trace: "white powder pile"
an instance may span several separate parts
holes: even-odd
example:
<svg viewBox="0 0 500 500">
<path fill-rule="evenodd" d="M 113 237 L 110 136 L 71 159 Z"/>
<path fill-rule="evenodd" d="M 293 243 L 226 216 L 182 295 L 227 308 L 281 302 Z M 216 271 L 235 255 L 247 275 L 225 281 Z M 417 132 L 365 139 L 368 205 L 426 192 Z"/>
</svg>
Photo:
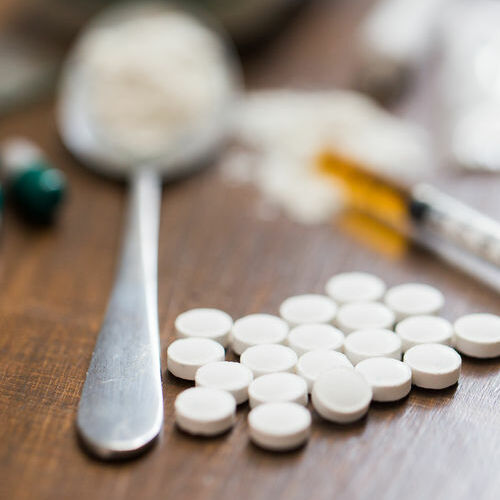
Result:
<svg viewBox="0 0 500 500">
<path fill-rule="evenodd" d="M 78 54 L 87 69 L 90 110 L 108 139 L 118 147 L 127 149 L 136 154 L 150 157 L 159 155 L 180 142 L 186 134 L 212 118 L 233 87 L 233 77 L 228 66 L 224 47 L 218 35 L 187 14 L 171 9 L 162 8 L 161 10 L 144 11 L 139 15 L 122 20 L 118 23 L 100 26 L 81 41 Z"/>
<path fill-rule="evenodd" d="M 276 207 L 298 223 L 311 224 L 327 222 L 342 206 L 342 194 L 333 185 L 317 172 L 316 157 L 321 151 L 330 150 L 386 176 L 409 182 L 424 176 L 430 165 L 430 156 L 427 136 L 422 130 L 391 115 L 382 109 L 371 100 L 358 93 L 347 91 L 306 92 L 285 90 L 270 90 L 251 93 L 242 101 L 235 115 L 234 128 L 235 139 L 244 148 L 235 148 L 228 153 L 222 166 L 222 172 L 227 179 L 236 183 L 252 183 L 259 189 L 263 202 L 269 209 L 264 211 L 267 219 Z"/>
</svg>

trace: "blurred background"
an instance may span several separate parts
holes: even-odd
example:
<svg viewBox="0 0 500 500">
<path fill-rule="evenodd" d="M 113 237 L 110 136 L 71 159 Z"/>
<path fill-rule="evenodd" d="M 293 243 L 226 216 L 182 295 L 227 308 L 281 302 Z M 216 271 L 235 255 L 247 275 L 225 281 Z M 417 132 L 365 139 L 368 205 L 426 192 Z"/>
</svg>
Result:
<svg viewBox="0 0 500 500">
<path fill-rule="evenodd" d="M 387 0 L 373 1 L 253 0 L 249 1 L 195 0 L 176 4 L 215 29 L 212 36 L 230 40 L 234 67 L 242 66 L 240 99 L 226 107 L 231 121 L 223 131 L 227 145 L 218 148 L 218 171 L 228 186 L 251 186 L 257 194 L 254 214 L 262 220 L 275 220 L 283 215 L 300 224 L 325 224 L 336 220 L 339 227 L 379 251 L 391 254 L 404 252 L 409 231 L 406 210 L 412 186 L 422 181 L 453 186 L 450 191 L 468 203 L 485 194 L 472 188 L 480 175 L 494 175 L 500 168 L 500 149 L 497 138 L 500 133 L 500 39 L 497 33 L 500 8 L 495 0 Z M 218 90 L 206 83 L 207 73 L 196 56 L 196 48 L 178 55 L 174 44 L 189 44 L 189 32 L 178 30 L 165 42 L 163 62 L 159 40 L 151 36 L 140 47 L 134 42 L 119 42 L 124 50 L 97 45 L 80 58 L 90 61 L 92 88 L 98 88 L 96 81 L 107 79 L 108 88 L 97 99 L 110 105 L 93 113 L 122 124 L 135 120 L 125 141 L 143 150 L 154 149 L 144 123 L 154 107 L 158 124 L 168 128 L 168 122 L 201 106 L 201 89 L 215 101 Z M 90 1 L 3 1 L 0 17 L 0 113 L 5 116 L 55 98 L 62 63 L 89 19 L 114 2 Z M 13 142 L 3 140 L 3 175 L 7 193 L 31 219 L 55 220 L 67 188 L 65 180 L 35 141 Z M 52 167 L 53 193 L 37 200 L 36 189 L 17 188 L 12 172 L 25 169 L 30 157 Z M 466 221 L 467 237 L 460 244 L 496 263 L 500 252 L 483 241 L 475 221 Z M 143 51 L 159 54 L 149 67 L 127 60 L 125 54 Z M 464 233 L 464 221 L 446 221 L 448 235 Z M 157 99 L 178 103 L 162 108 L 164 121 L 162 125 L 158 103 L 150 90 L 158 91 Z M 166 147 L 168 132 L 160 130 L 158 147 Z M 367 189 L 374 181 L 359 175 L 362 171 L 375 177 L 377 189 Z M 225 64 L 215 58 L 212 64 L 213 74 Z M 111 96 L 122 96 L 112 107 Z M 16 135 L 6 127 L 3 135 Z M 473 239 L 481 242 L 471 249 Z"/>
</svg>

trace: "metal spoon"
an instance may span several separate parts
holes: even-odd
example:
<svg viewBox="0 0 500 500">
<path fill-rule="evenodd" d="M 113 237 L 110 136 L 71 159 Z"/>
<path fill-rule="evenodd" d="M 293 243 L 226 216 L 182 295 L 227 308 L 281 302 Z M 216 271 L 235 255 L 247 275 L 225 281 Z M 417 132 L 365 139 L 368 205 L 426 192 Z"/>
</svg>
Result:
<svg viewBox="0 0 500 500">
<path fill-rule="evenodd" d="M 188 132 L 171 148 L 160 156 L 152 157 L 132 151 L 106 139 L 102 126 L 89 111 L 86 67 L 78 56 L 79 41 L 68 58 L 62 75 L 58 112 L 58 126 L 64 144 L 81 161 L 97 171 L 108 175 L 117 175 L 130 183 L 130 193 L 121 259 L 105 317 L 91 360 L 78 409 L 77 429 L 83 443 L 90 452 L 103 459 L 112 459 L 132 456 L 144 450 L 158 435 L 162 427 L 163 413 L 157 307 L 157 251 L 161 181 L 190 172 L 217 149 L 225 134 L 227 121 L 225 116 L 237 94 L 239 73 L 228 48 L 226 57 L 228 75 L 232 75 L 230 90 L 217 108 L 216 112 Z M 129 5 L 109 9 L 92 22 L 80 37 L 91 37 L 95 30 L 103 27 L 110 28 L 138 16 L 173 9 L 161 4 Z"/>
</svg>

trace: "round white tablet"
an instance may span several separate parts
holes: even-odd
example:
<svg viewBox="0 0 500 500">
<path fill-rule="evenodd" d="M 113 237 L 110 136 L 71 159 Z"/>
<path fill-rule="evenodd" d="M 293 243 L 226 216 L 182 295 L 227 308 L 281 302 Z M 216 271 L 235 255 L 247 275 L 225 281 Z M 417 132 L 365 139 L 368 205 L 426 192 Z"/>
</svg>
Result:
<svg viewBox="0 0 500 500">
<path fill-rule="evenodd" d="M 353 368 L 352 364 L 345 355 L 337 351 L 329 350 L 316 350 L 307 352 L 305 354 L 301 355 L 297 363 L 296 370 L 297 374 L 304 378 L 307 384 L 309 394 L 311 392 L 314 383 L 319 375 L 334 368 L 341 367 Z"/>
<path fill-rule="evenodd" d="M 201 366 L 211 362 L 224 360 L 225 352 L 221 344 L 213 340 L 204 338 L 186 338 L 176 340 L 170 344 L 167 350 L 167 367 L 170 372 L 177 377 L 188 380 L 194 380 L 196 372 Z"/>
<path fill-rule="evenodd" d="M 352 368 L 352 363 L 348 360 L 346 355 L 340 352 L 322 349 L 315 351 L 309 351 L 302 355 L 297 362 L 296 372 L 307 382 L 307 392 L 311 392 L 314 384 L 319 376 L 323 373 L 339 367 Z"/>
<path fill-rule="evenodd" d="M 175 321 L 175 327 L 177 336 L 181 338 L 190 337 L 198 337 L 209 338 L 220 343 L 225 347 L 228 345 L 230 332 L 233 325 L 232 318 L 226 313 L 218 309 L 204 308 L 199 308 L 186 311 L 179 315 Z"/>
<path fill-rule="evenodd" d="M 278 344 L 263 344 L 250 347 L 244 351 L 240 358 L 240 362 L 251 370 L 255 378 L 259 377 L 266 374 L 278 372 L 293 372 L 297 361 L 297 355 L 291 348 Z"/>
<path fill-rule="evenodd" d="M 355 331 L 346 338 L 344 346 L 345 354 L 354 365 L 365 359 L 377 357 L 387 357 L 401 360 L 401 339 L 395 333 L 390 330 L 382 329 L 366 329 Z"/>
<path fill-rule="evenodd" d="M 381 279 L 374 275 L 362 272 L 348 272 L 333 276 L 327 283 L 325 288 L 328 295 L 335 301 L 340 304 L 352 302 L 361 302 L 376 301 L 381 299 L 386 289 L 386 285 Z"/>
<path fill-rule="evenodd" d="M 371 328 L 380 329 L 389 329 L 393 326 L 395 319 L 394 313 L 384 305 L 376 302 L 354 302 L 345 304 L 340 307 L 337 316 L 337 325 L 344 333 L 348 334 L 356 330 Z"/>
<path fill-rule="evenodd" d="M 293 373 L 282 372 L 264 375 L 254 380 L 250 385 L 248 391 L 250 408 L 254 408 L 260 404 L 274 402 L 290 402 L 307 405 L 308 397 L 307 384 L 303 378 Z"/>
<path fill-rule="evenodd" d="M 263 448 L 274 451 L 284 451 L 294 449 L 305 443 L 310 435 L 311 417 L 309 410 L 303 406 L 295 403 L 285 402 L 262 404 L 251 410 L 248 416 L 249 431 L 252 441 L 257 445 Z"/>
<path fill-rule="evenodd" d="M 408 283 L 393 287 L 386 292 L 385 299 L 385 303 L 396 315 L 397 321 L 406 317 L 416 315 L 430 315 L 438 313 L 442 308 L 444 304 L 444 298 L 442 293 L 437 289 L 427 284 L 415 283 Z"/>
<path fill-rule="evenodd" d="M 336 304 L 328 296 L 317 294 L 305 294 L 288 298 L 280 305 L 280 315 L 291 327 L 303 324 L 314 323 L 331 323 L 334 319 L 337 309 Z"/>
<path fill-rule="evenodd" d="M 411 316 L 403 320 L 397 324 L 395 330 L 402 341 L 402 348 L 403 352 L 416 345 L 427 343 L 439 343 L 447 345 L 452 345 L 453 329 L 451 323 L 447 320 L 440 317 L 429 315 L 419 315 L 417 316 Z"/>
<path fill-rule="evenodd" d="M 409 365 L 412 371 L 412 378 L 413 384 L 419 387 L 430 389 L 443 389 L 457 383 L 461 368 L 461 357 L 453 348 L 440 344 L 421 344 L 411 348 L 404 354 L 403 361 Z"/>
<path fill-rule="evenodd" d="M 397 401 L 405 397 L 411 391 L 412 375 L 411 370 L 408 365 L 398 360 L 391 358 L 380 357 L 376 358 L 365 359 L 356 365 L 355 370 L 362 374 L 366 379 L 372 388 L 374 401 L 385 402 Z"/>
<path fill-rule="evenodd" d="M 500 317 L 496 315 L 485 313 L 476 313 L 463 316 L 456 321 L 454 325 L 456 348 L 462 353 L 472 357 L 481 358 L 491 358 L 500 356 Z"/>
<path fill-rule="evenodd" d="M 314 384 L 312 394 L 312 403 L 317 412 L 324 418 L 331 421 L 339 423 L 349 423 L 357 420 L 364 416 L 368 410 L 369 405 L 372 399 L 372 391 L 371 387 L 363 375 L 351 368 L 339 367 L 321 374 Z"/>
<path fill-rule="evenodd" d="M 288 344 L 299 356 L 309 351 L 320 349 L 329 349 L 341 351 L 343 347 L 344 339 L 344 334 L 339 330 L 331 325 L 323 324 L 310 324 L 306 325 L 299 325 L 291 330 L 288 337 Z"/>
<path fill-rule="evenodd" d="M 239 355 L 247 348 L 255 345 L 264 344 L 279 344 L 284 342 L 287 336 L 289 329 L 287 323 L 280 318 L 276 316 L 268 314 L 252 314 L 239 319 L 234 323 L 232 331 L 232 348 L 235 353 Z"/>
<path fill-rule="evenodd" d="M 214 388 L 224 390 L 232 394 L 238 404 L 245 402 L 248 398 L 248 387 L 253 379 L 253 375 L 250 369 L 238 362 L 222 361 L 205 364 L 197 370 L 195 377 L 196 386 Z"/>
<path fill-rule="evenodd" d="M 175 401 L 175 415 L 177 425 L 183 430 L 191 434 L 209 436 L 216 435 L 226 431 L 232 427 L 235 421 L 236 403 L 234 397 L 229 393 L 219 389 L 200 387 L 194 387 L 183 391 L 177 397 Z"/>
</svg>

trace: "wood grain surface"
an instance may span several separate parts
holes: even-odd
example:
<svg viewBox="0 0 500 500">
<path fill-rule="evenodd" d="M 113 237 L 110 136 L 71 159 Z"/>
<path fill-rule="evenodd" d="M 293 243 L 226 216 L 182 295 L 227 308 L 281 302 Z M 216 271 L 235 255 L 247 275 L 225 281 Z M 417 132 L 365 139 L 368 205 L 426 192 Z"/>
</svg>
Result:
<svg viewBox="0 0 500 500">
<path fill-rule="evenodd" d="M 139 460 L 115 464 L 99 463 L 82 452 L 75 437 L 74 422 L 79 396 L 110 289 L 119 245 L 125 195 L 124 186 L 101 179 L 80 166 L 66 153 L 58 141 L 51 102 L 2 120 L 0 135 L 23 134 L 36 140 L 66 173 L 72 190 L 57 225 L 43 229 L 31 228 L 7 209 L 2 229 L 0 258 L 0 498 L 57 500 L 186 499 L 483 499 L 500 499 L 500 360 L 478 362 L 465 358 L 459 386 L 436 392 L 413 389 L 408 399 L 396 404 L 373 404 L 366 419 L 349 426 L 332 425 L 314 416 L 313 434 L 307 446 L 293 453 L 274 454 L 257 449 L 248 441 L 246 405 L 239 409 L 234 431 L 214 439 L 194 439 L 176 430 L 173 420 L 173 399 L 187 385 L 164 373 L 165 423 L 160 442 Z M 472 311 L 499 312 L 497 295 L 426 253 L 415 249 L 396 259 L 377 254 L 353 238 L 329 226 L 301 227 L 283 218 L 268 223 L 255 216 L 256 195 L 251 189 L 229 187 L 214 168 L 164 189 L 159 258 L 159 308 L 163 362 L 167 345 L 174 338 L 173 323 L 178 313 L 195 306 L 216 306 L 236 317 L 258 311 L 274 313 L 284 297 L 301 292 L 321 292 L 329 276 L 342 270 L 366 270 L 381 275 L 390 285 L 417 280 L 437 285 L 446 295 L 445 317 L 451 319 Z M 321 88 L 347 84 L 352 70 L 352 31 L 370 1 L 313 2 L 302 9 L 275 41 L 246 60 L 247 82 L 253 88 L 276 85 Z M 459 174 L 448 168 L 435 175 L 437 183 L 490 214 L 500 216 L 498 198 L 500 178 Z M 436 121 L 427 72 L 398 111 L 434 129 Z"/>
</svg>

